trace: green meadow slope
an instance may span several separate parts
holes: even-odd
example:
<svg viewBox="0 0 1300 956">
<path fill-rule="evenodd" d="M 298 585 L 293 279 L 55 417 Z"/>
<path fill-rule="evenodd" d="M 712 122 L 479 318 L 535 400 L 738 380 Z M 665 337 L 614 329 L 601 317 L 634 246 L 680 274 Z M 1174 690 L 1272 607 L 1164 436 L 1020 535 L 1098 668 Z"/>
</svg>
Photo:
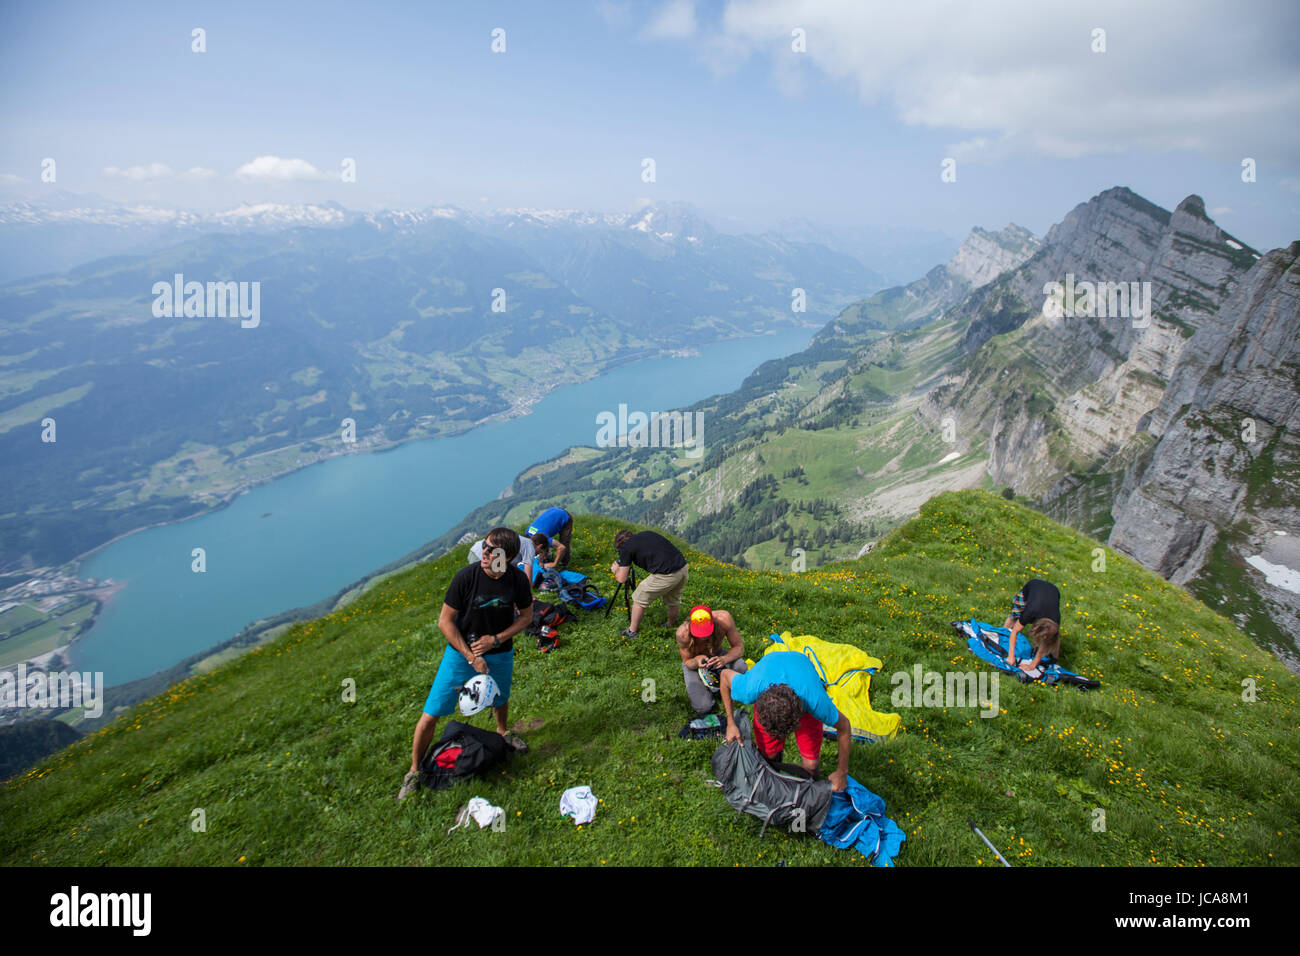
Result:
<svg viewBox="0 0 1300 956">
<path fill-rule="evenodd" d="M 769 632 L 787 630 L 859 645 L 884 661 L 871 695 L 876 710 L 901 713 L 904 728 L 888 743 L 854 745 L 850 774 L 881 795 L 908 835 L 898 865 L 997 865 L 965 823 L 972 816 L 1014 865 L 1300 864 L 1300 799 L 1292 785 L 1300 765 L 1298 679 L 1225 620 L 1150 572 L 1108 550 L 1104 572 L 1093 571 L 1095 542 L 1029 509 L 980 491 L 939 495 L 865 558 L 798 574 L 739 569 L 688 549 L 692 570 L 686 598 L 733 610 L 755 658 Z M 811 837 L 771 831 L 760 841 L 757 820 L 736 815 L 708 780 L 714 741 L 680 741 L 675 733 L 688 716 L 678 656 L 658 605 L 635 643 L 621 640 L 622 610 L 564 626 L 562 647 L 548 656 L 519 641 L 511 716 L 532 749 L 486 780 L 398 803 L 394 798 L 409 759 L 410 736 L 443 647 L 434 623 L 447 582 L 465 558 L 461 550 L 389 578 L 329 617 L 296 625 L 271 644 L 177 686 L 0 788 L 0 862 L 7 864 L 219 865 L 720 864 L 864 865 L 860 854 L 832 850 Z M 999 620 L 1021 582 L 1036 575 L 1062 586 L 1064 664 L 1104 682 L 1094 693 L 1000 681 L 998 716 L 984 720 L 976 709 L 906 708 L 891 704 L 891 673 L 983 669 L 948 625 L 963 615 Z M 603 582 L 616 521 L 584 516 L 574 534 L 576 565 Z M 446 832 L 461 804 L 477 794 L 506 809 L 505 830 Z M 561 791 L 585 783 L 602 799 L 594 823 L 579 828 L 558 813 Z M 342 684 L 356 681 L 356 701 L 342 702 Z M 196 808 L 205 812 L 206 832 L 191 828 Z"/>
</svg>

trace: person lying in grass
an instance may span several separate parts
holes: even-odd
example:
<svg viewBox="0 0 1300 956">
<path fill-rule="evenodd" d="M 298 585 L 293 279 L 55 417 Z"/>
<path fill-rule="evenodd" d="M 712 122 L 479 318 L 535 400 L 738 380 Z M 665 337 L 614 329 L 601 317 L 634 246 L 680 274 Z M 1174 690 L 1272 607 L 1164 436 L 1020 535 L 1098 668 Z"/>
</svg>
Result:
<svg viewBox="0 0 1300 956">
<path fill-rule="evenodd" d="M 742 674 L 747 670 L 742 639 L 732 615 L 726 610 L 713 610 L 702 604 L 691 609 L 689 619 L 677 628 L 676 638 L 683 663 L 684 678 L 689 701 L 696 713 L 702 716 L 713 710 L 720 687 L 720 674 L 725 668 Z"/>
<path fill-rule="evenodd" d="M 1003 626 L 1011 630 L 1007 666 L 1017 666 L 1015 649 L 1019 632 L 1026 630 L 1035 652 L 1032 660 L 1020 661 L 1019 666 L 1027 672 L 1034 672 L 1043 661 L 1053 663 L 1060 655 L 1060 592 L 1056 586 L 1044 580 L 1032 579 L 1026 583 L 1013 600 L 1013 608 Z"/>
<path fill-rule="evenodd" d="M 794 732 L 803 768 L 816 778 L 818 773 L 824 725 L 835 726 L 837 733 L 838 760 L 836 769 L 828 777 L 837 792 L 846 788 L 852 729 L 848 718 L 837 710 L 812 662 L 801 653 L 783 652 L 766 655 L 743 675 L 726 669 L 721 673 L 720 689 L 727 721 L 727 741 L 744 745 L 733 715 L 734 701 L 752 705 L 754 741 L 761 755 L 773 765 L 783 753 L 787 737 Z"/>
<path fill-rule="evenodd" d="M 403 799 L 420 787 L 419 764 L 433 740 L 439 715 L 455 713 L 460 689 L 476 674 L 490 674 L 499 689 L 498 703 L 492 707 L 498 733 L 517 750 L 527 750 L 523 741 L 508 730 L 507 718 L 513 671 L 513 637 L 532 622 L 532 594 L 527 577 L 514 563 L 521 547 L 517 532 L 501 526 L 486 534 L 480 564 L 468 565 L 456 573 L 448 587 L 437 625 L 448 642 L 413 736 L 411 768 L 405 777 L 397 799 Z"/>
</svg>

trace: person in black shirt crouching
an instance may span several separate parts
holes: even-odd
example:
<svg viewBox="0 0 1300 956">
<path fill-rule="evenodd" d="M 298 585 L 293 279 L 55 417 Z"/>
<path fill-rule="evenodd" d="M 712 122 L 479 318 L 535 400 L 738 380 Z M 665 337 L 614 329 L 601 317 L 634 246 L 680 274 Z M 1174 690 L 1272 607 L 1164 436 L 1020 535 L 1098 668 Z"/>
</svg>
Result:
<svg viewBox="0 0 1300 956">
<path fill-rule="evenodd" d="M 689 566 L 684 556 L 670 541 L 652 530 L 635 533 L 623 528 L 615 535 L 614 544 L 619 556 L 611 566 L 611 572 L 619 583 L 626 582 L 633 564 L 648 573 L 638 584 L 631 597 L 632 602 L 629 627 L 619 636 L 637 638 L 639 626 L 649 606 L 657 599 L 662 599 L 666 607 L 669 629 L 675 629 L 680 611 L 681 597 L 688 575 Z"/>
<path fill-rule="evenodd" d="M 1021 661 L 1018 666 L 1027 671 L 1034 671 L 1042 661 L 1055 662 L 1060 654 L 1060 592 L 1056 586 L 1044 580 L 1032 578 L 1013 599 L 1013 608 L 1004 625 L 1011 630 L 1007 665 L 1015 667 L 1017 663 L 1015 650 L 1018 636 L 1021 631 L 1026 629 L 1035 652 L 1032 661 Z"/>
</svg>

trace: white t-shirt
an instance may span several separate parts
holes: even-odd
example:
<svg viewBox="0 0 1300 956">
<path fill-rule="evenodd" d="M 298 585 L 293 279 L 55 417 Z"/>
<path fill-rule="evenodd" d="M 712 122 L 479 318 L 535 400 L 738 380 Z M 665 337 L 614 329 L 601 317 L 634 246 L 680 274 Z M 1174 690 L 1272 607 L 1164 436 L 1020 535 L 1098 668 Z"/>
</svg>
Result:
<svg viewBox="0 0 1300 956">
<path fill-rule="evenodd" d="M 514 564 L 523 570 L 527 578 L 532 579 L 532 567 L 535 556 L 535 548 L 530 538 L 520 536 L 520 552 Z M 484 540 L 480 539 L 471 546 L 467 560 L 467 564 L 475 564 L 481 562 Z"/>
</svg>

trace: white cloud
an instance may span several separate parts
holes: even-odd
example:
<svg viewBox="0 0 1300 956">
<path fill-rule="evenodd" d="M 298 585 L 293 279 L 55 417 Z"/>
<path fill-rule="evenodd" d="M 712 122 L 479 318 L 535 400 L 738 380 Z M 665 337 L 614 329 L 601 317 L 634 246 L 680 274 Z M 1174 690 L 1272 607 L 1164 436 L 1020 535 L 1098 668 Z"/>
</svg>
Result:
<svg viewBox="0 0 1300 956">
<path fill-rule="evenodd" d="M 6 173 L 0 173 L 0 185 L 11 185 L 21 183 L 27 181 L 22 177 L 14 174 Z"/>
<path fill-rule="evenodd" d="M 1280 180 L 1280 186 L 1287 190 L 1300 193 L 1300 178 L 1287 177 Z"/>
<path fill-rule="evenodd" d="M 121 179 L 136 182 L 146 182 L 170 179 L 176 175 L 168 165 L 156 162 L 142 165 L 135 165 L 124 168 L 113 166 L 104 167 L 101 174 L 110 179 Z"/>
<path fill-rule="evenodd" d="M 607 27 L 618 30 L 624 29 L 631 25 L 633 18 L 633 14 L 630 3 L 613 0 L 598 0 L 594 7 L 604 21 Z"/>
<path fill-rule="evenodd" d="M 1231 215 L 1233 211 L 1232 207 L 1222 206 L 1218 206 L 1210 209 L 1208 214 L 1212 217 L 1217 218 L 1226 215 Z"/>
<path fill-rule="evenodd" d="M 899 4 L 866 3 L 861 0 L 729 0 L 717 27 L 708 27 L 694 44 L 717 74 L 731 73 L 756 54 L 771 57 L 776 88 L 794 92 L 789 58 L 807 59 L 827 76 L 854 89 L 865 104 L 885 104 L 907 125 L 956 132 L 949 154 L 965 160 L 1027 154 L 1066 158 L 1138 148 L 1155 151 L 1191 150 L 1223 157 L 1271 154 L 1280 162 L 1300 162 L 1300 141 L 1287 118 L 1300 114 L 1300 73 L 1296 71 L 1292 39 L 1300 33 L 1300 6 L 1280 0 L 1263 0 L 1247 15 L 1230 5 L 1184 0 L 1132 4 L 1129 0 L 1095 0 L 1086 5 L 1061 5 L 1032 0 L 987 0 L 978 4 L 917 0 Z M 793 53 L 789 35 L 796 26 L 807 31 L 807 54 Z M 1106 29 L 1106 53 L 1092 52 L 1093 29 Z"/>
<path fill-rule="evenodd" d="M 257 157 L 237 169 L 234 175 L 238 179 L 246 181 L 275 181 L 320 180 L 330 178 L 307 161 L 297 158 L 287 159 L 268 155 Z"/>
<path fill-rule="evenodd" d="M 698 29 L 693 0 L 667 0 L 643 30 L 645 36 L 660 39 L 682 39 L 694 36 Z"/>
<path fill-rule="evenodd" d="M 196 166 L 182 173 L 178 173 L 165 164 L 156 162 L 120 168 L 115 166 L 105 166 L 101 172 L 105 178 L 138 182 L 156 182 L 180 179 L 193 181 L 211 178 L 215 173 L 211 170 Z"/>
</svg>

